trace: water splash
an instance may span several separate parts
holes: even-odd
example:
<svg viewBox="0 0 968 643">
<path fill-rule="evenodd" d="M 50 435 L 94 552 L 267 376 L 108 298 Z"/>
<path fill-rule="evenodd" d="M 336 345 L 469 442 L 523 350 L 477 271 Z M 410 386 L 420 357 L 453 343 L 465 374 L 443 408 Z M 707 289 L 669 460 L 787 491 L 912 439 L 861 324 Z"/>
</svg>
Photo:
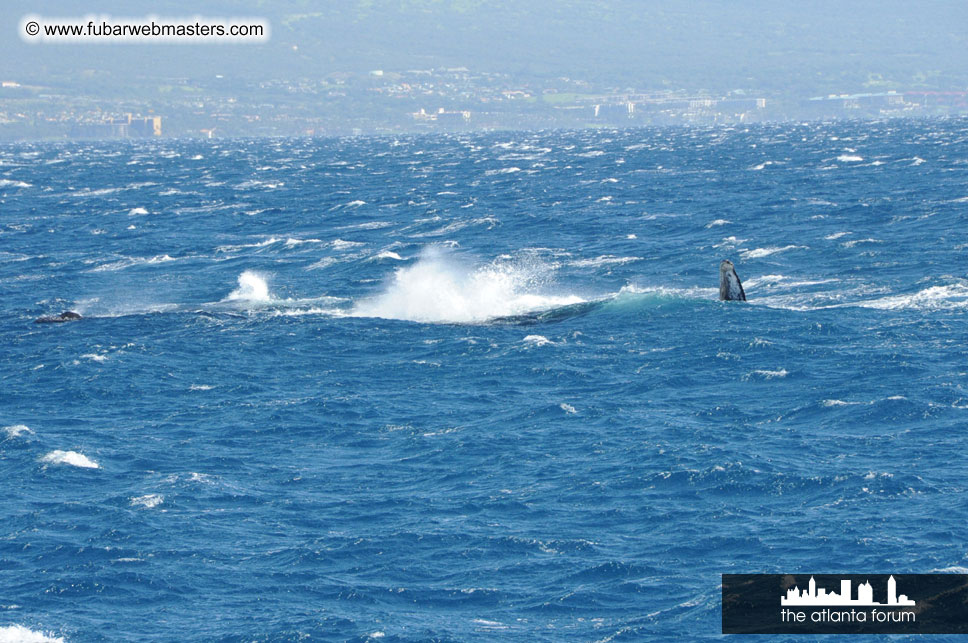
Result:
<svg viewBox="0 0 968 643">
<path fill-rule="evenodd" d="M 373 317 L 425 322 L 471 323 L 512 316 L 585 302 L 584 298 L 571 294 L 550 294 L 544 291 L 552 272 L 552 267 L 534 258 L 515 260 L 501 258 L 488 264 L 475 267 L 466 266 L 442 248 L 432 247 L 425 250 L 416 264 L 398 269 L 381 294 L 357 303 L 349 314 L 359 317 Z"/>
<path fill-rule="evenodd" d="M 238 288 L 233 291 L 228 296 L 225 301 L 235 301 L 266 302 L 271 299 L 266 278 L 255 272 L 247 270 L 240 274 L 238 278 Z"/>
</svg>

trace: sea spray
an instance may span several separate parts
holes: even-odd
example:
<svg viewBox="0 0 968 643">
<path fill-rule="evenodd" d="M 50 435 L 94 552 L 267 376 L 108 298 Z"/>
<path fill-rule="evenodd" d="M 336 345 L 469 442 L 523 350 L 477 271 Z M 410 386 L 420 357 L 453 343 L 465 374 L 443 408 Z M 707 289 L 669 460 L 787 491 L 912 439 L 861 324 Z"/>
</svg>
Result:
<svg viewBox="0 0 968 643">
<path fill-rule="evenodd" d="M 231 292 L 226 299 L 226 301 L 235 301 L 266 302 L 270 300 L 270 296 L 267 282 L 265 277 L 253 271 L 246 270 L 238 276 L 238 288 Z"/>
<path fill-rule="evenodd" d="M 568 294 L 563 295 L 544 293 L 542 287 L 550 278 L 552 267 L 534 258 L 514 260 L 502 258 L 485 265 L 469 266 L 442 248 L 432 247 L 424 251 L 417 263 L 397 269 L 381 294 L 357 303 L 350 314 L 360 317 L 374 317 L 425 322 L 473 323 L 584 302 L 582 297 Z"/>
</svg>

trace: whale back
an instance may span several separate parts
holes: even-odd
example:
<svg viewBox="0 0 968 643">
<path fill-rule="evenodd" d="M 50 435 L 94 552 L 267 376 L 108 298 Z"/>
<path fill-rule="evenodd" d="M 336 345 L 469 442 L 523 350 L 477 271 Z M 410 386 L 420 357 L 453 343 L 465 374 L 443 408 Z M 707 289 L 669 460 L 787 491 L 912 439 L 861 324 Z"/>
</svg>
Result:
<svg viewBox="0 0 968 643">
<path fill-rule="evenodd" d="M 72 311 L 63 311 L 60 315 L 54 316 L 47 316 L 41 317 L 35 320 L 35 323 L 43 324 L 62 323 L 81 319 L 82 317 L 79 313 Z"/>
<path fill-rule="evenodd" d="M 746 295 L 740 280 L 731 261 L 727 260 L 722 260 L 720 267 L 720 300 L 727 301 L 746 301 Z"/>
</svg>

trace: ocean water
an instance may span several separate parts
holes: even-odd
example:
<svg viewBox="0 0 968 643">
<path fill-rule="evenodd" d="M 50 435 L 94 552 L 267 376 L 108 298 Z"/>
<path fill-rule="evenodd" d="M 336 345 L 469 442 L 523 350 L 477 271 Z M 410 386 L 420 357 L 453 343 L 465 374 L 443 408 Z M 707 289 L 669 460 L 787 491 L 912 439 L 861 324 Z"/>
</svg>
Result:
<svg viewBox="0 0 968 643">
<path fill-rule="evenodd" d="M 287 139 L 17 144 L 0 146 L 0 640 L 143 640 L 620 641 L 720 637 L 720 573 L 905 573 L 965 570 L 968 511 L 968 278 L 968 119 L 686 129 L 471 134 L 401 138 Z M 717 302 L 719 260 L 736 263 L 750 301 Z M 69 324 L 33 325 L 34 318 L 71 309 L 85 318 Z"/>
</svg>

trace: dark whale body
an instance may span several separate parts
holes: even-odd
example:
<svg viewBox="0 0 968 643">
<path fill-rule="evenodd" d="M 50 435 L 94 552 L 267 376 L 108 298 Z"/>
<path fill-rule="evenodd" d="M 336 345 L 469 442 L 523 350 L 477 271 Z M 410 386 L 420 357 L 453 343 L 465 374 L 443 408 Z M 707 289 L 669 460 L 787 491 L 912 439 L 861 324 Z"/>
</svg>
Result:
<svg viewBox="0 0 968 643">
<path fill-rule="evenodd" d="M 83 317 L 79 313 L 72 311 L 66 311 L 56 316 L 46 316 L 35 319 L 35 323 L 64 323 L 66 322 L 79 320 Z"/>
<path fill-rule="evenodd" d="M 739 278 L 731 261 L 727 260 L 722 260 L 720 267 L 720 288 L 719 299 L 725 301 L 746 301 L 746 296 Z"/>
</svg>

